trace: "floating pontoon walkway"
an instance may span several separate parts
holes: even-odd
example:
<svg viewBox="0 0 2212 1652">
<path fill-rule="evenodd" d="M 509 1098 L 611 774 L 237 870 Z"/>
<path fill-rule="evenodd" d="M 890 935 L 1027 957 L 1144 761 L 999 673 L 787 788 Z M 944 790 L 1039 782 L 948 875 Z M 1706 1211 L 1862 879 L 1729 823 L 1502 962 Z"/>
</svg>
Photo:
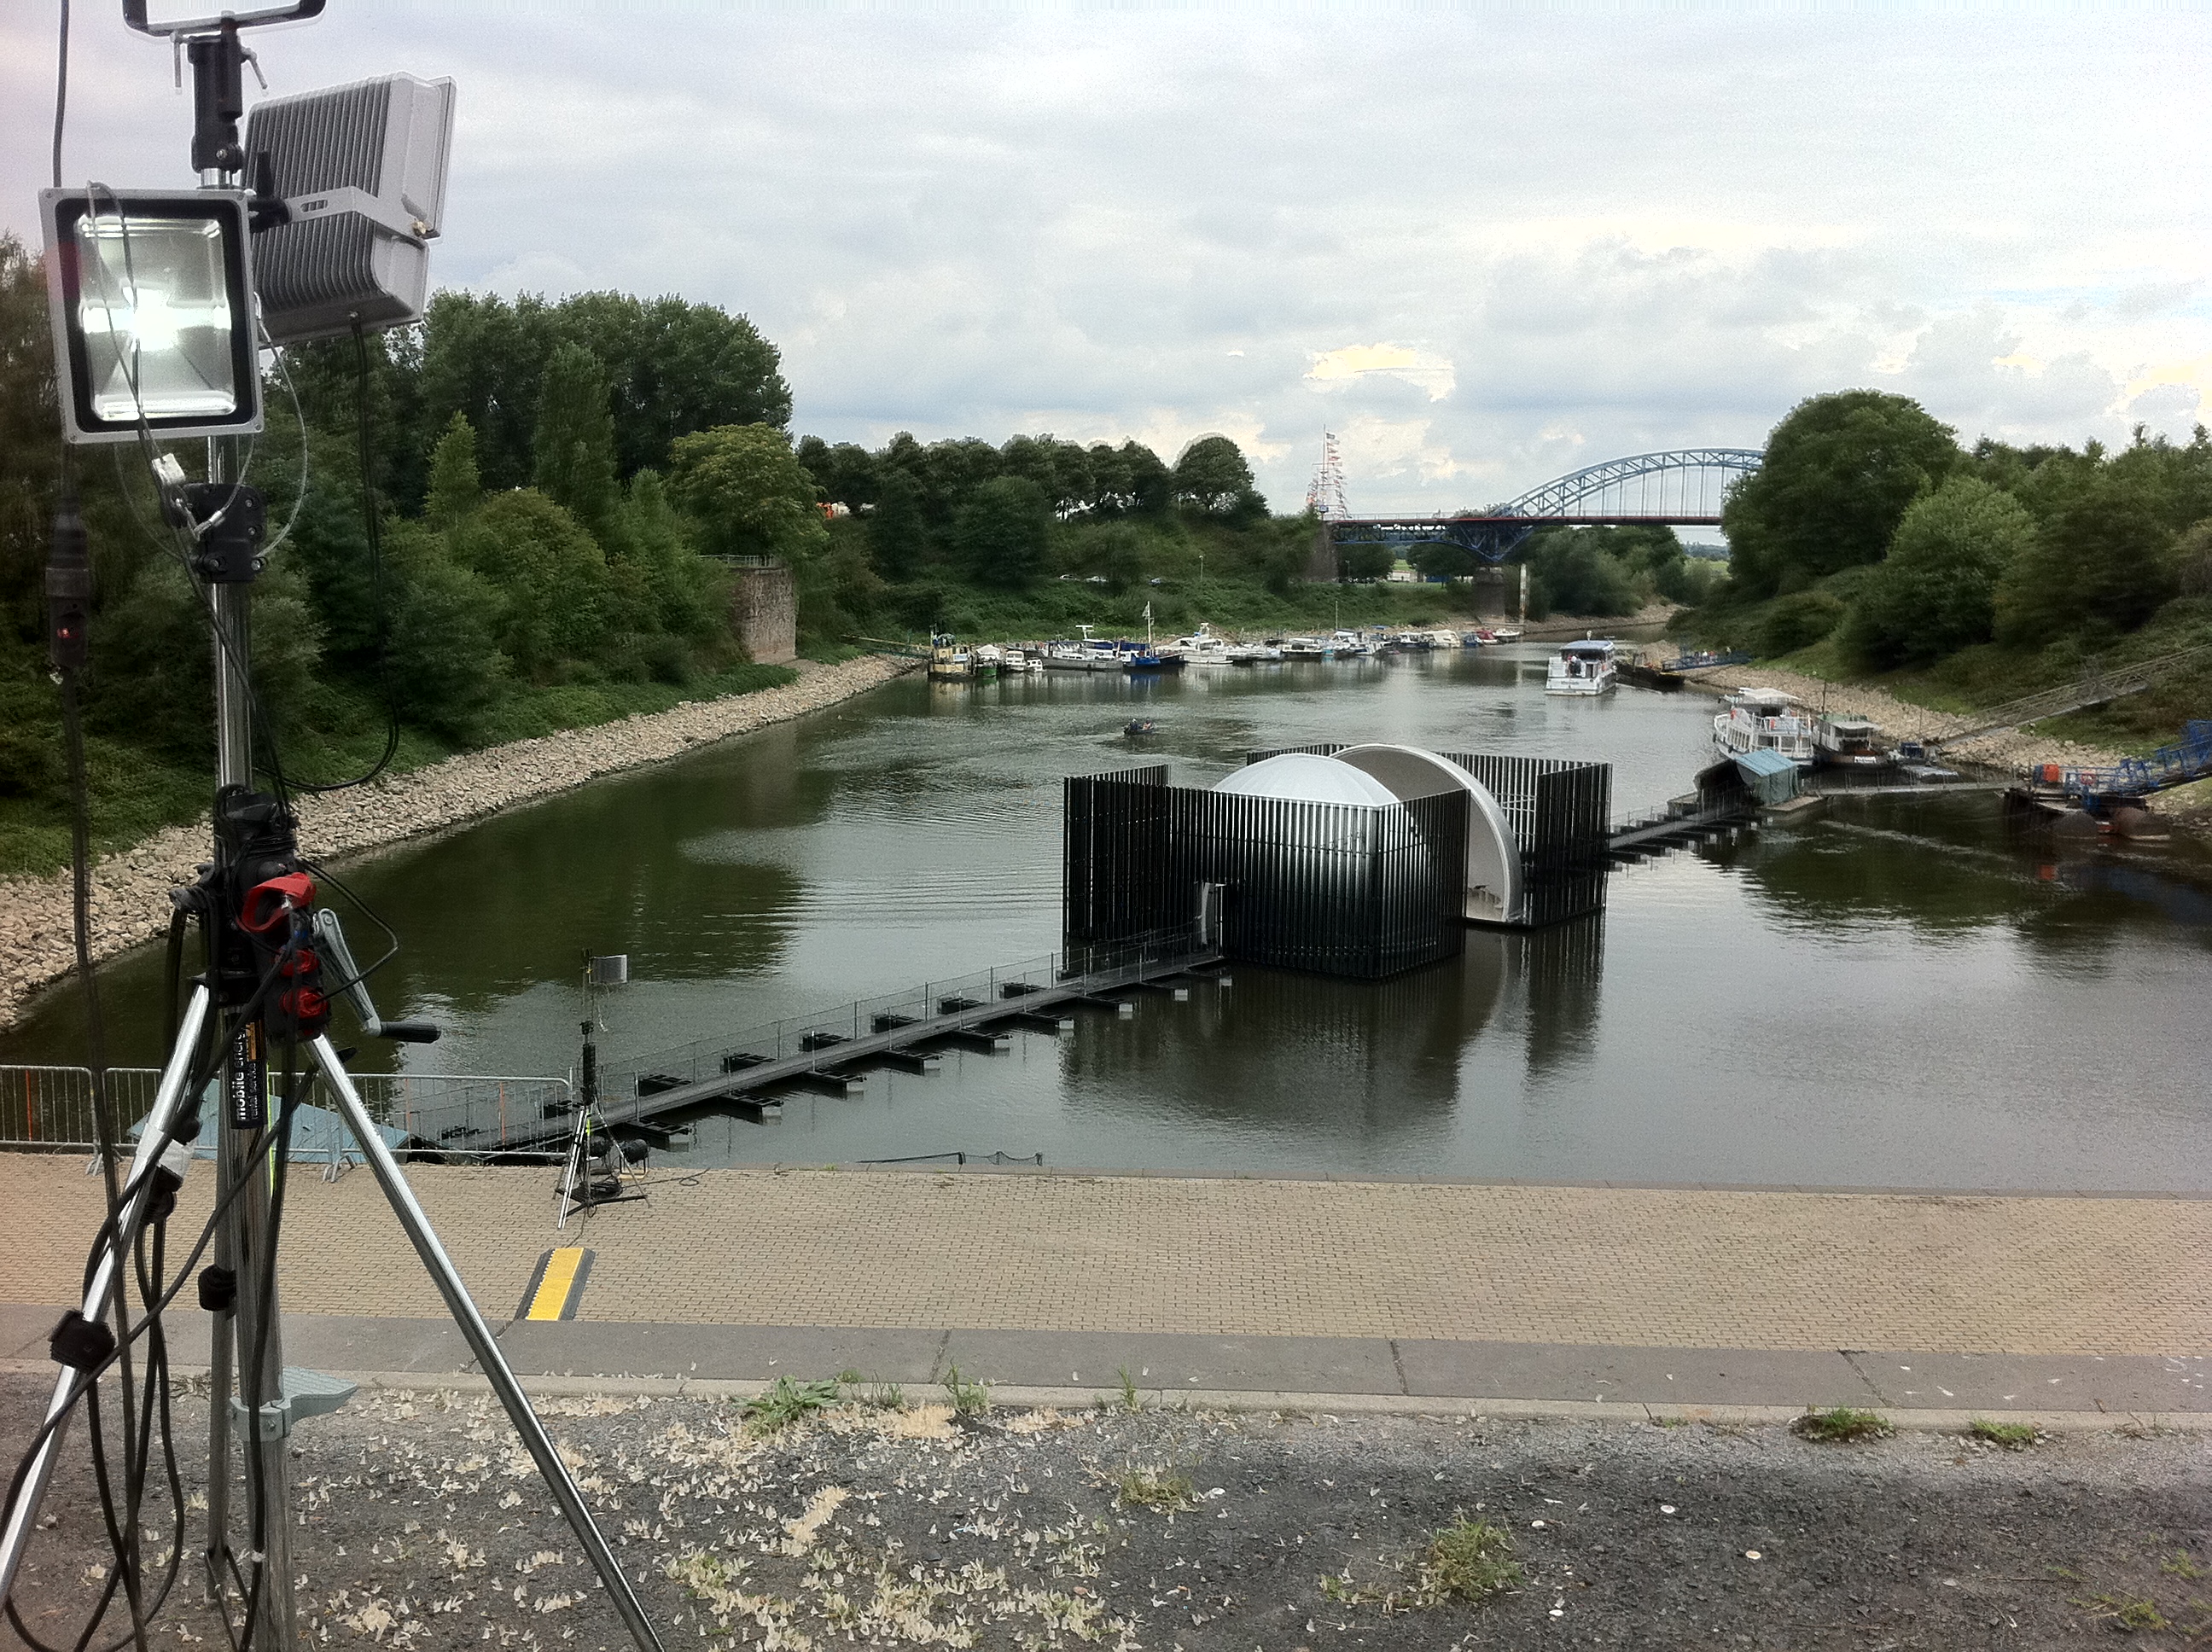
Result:
<svg viewBox="0 0 2212 1652">
<path fill-rule="evenodd" d="M 1082 1009 L 1121 1013 L 1129 995 L 1148 989 L 1182 994 L 1223 959 L 1218 946 L 1199 944 L 1186 929 L 1120 945 L 1078 948 L 1024 964 L 917 987 L 888 997 L 857 1001 L 823 1014 L 787 1018 L 721 1040 L 710 1039 L 604 1066 L 599 1075 L 598 1114 L 609 1129 L 652 1128 L 657 1120 L 694 1108 L 774 1106 L 777 1091 L 805 1088 L 838 1096 L 848 1094 L 872 1067 L 926 1072 L 948 1047 L 990 1054 L 1008 1048 L 1013 1029 L 1058 1032 L 1073 1024 L 1069 1012 Z M 451 1120 L 410 1118 L 421 1146 L 472 1157 L 539 1151 L 573 1134 L 575 1121 L 567 1104 L 550 1103 L 538 1118 L 490 1118 L 479 1108 L 459 1110 Z"/>
</svg>

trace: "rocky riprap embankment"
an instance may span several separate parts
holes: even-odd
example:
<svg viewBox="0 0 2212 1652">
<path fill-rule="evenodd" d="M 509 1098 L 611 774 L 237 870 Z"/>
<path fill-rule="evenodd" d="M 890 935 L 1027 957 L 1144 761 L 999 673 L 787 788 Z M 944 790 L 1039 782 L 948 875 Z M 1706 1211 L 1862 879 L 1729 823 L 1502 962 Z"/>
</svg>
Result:
<svg viewBox="0 0 2212 1652">
<path fill-rule="evenodd" d="M 302 846 L 312 856 L 325 859 L 425 834 L 579 786 L 600 775 L 664 760 L 693 747 L 750 732 L 830 706 L 915 668 L 915 662 L 872 655 L 836 665 L 799 662 L 799 680 L 780 688 L 679 705 L 670 709 L 463 755 L 353 791 L 299 799 Z M 204 818 L 192 826 L 171 828 L 97 863 L 92 882 L 93 956 L 105 959 L 161 933 L 168 924 L 170 890 L 190 881 L 208 854 L 209 827 Z M 12 1023 L 33 991 L 70 971 L 74 960 L 69 874 L 65 872 L 44 878 L 0 880 L 0 1027 Z"/>
</svg>

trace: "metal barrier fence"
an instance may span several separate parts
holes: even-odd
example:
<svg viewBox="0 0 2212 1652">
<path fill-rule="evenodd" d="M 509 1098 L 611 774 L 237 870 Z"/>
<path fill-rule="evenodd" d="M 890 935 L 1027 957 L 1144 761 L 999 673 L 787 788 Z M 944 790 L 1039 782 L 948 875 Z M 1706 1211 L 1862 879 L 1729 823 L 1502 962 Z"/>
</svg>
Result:
<svg viewBox="0 0 2212 1652">
<path fill-rule="evenodd" d="M 569 1080 L 554 1077 L 436 1074 L 356 1074 L 353 1082 L 374 1118 L 409 1138 L 408 1152 L 432 1149 L 442 1154 L 465 1155 L 499 1150 L 440 1140 L 457 1118 L 480 1113 L 496 1119 L 543 1118 L 550 1110 L 567 1114 L 573 1107 Z M 0 1066 L 0 1150 L 94 1151 L 95 1146 L 90 1069 L 72 1066 Z M 154 1068 L 110 1068 L 106 1078 L 118 1128 L 126 1133 L 149 1112 L 160 1073 Z M 307 1155 L 325 1157 L 325 1149 Z"/>
</svg>

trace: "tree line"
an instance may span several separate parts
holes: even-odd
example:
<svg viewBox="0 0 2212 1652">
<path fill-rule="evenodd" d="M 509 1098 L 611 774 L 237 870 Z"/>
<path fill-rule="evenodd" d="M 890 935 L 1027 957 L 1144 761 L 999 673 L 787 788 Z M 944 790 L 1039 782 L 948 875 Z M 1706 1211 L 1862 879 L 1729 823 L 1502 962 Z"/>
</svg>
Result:
<svg viewBox="0 0 2212 1652">
<path fill-rule="evenodd" d="M 2200 423 L 2186 444 L 2136 431 L 2127 446 L 2014 446 L 1988 438 L 1962 447 L 1954 431 L 1905 397 L 1858 389 L 1808 399 L 1771 434 L 1762 468 L 1732 486 L 1722 518 L 1731 550 L 1731 573 L 1697 623 L 1775 655 L 1830 640 L 1846 662 L 1873 670 L 1928 667 L 1978 649 L 2048 657 L 2056 669 L 2151 633 L 2191 641 L 2212 618 L 2212 437 Z"/>
</svg>

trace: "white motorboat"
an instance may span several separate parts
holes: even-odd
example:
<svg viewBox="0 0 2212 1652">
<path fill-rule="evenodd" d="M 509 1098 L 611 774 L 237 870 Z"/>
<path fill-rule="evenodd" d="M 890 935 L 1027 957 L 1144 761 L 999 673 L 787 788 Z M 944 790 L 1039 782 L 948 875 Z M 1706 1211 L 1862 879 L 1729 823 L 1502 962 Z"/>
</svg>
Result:
<svg viewBox="0 0 2212 1652">
<path fill-rule="evenodd" d="M 1550 661 L 1544 692 L 1549 695 L 1595 696 L 1611 691 L 1616 685 L 1618 669 L 1615 644 L 1611 639 L 1588 639 L 1567 642 Z"/>
<path fill-rule="evenodd" d="M 1730 710 L 1713 719 L 1715 748 L 1723 757 L 1733 757 L 1759 750 L 1772 751 L 1801 766 L 1808 766 L 1815 760 L 1814 720 L 1796 711 L 1797 697 L 1779 689 L 1745 686 L 1725 697 Z"/>
<path fill-rule="evenodd" d="M 1517 642 L 1522 640 L 1523 633 L 1518 626 L 1499 626 L 1492 630 L 1490 639 L 1492 642 L 1499 644 Z"/>
<path fill-rule="evenodd" d="M 1335 645 L 1316 637 L 1291 637 L 1285 639 L 1281 646 L 1281 653 L 1285 661 L 1298 662 L 1323 661 L 1332 659 L 1335 653 Z"/>
<path fill-rule="evenodd" d="M 1169 647 L 1180 654 L 1186 665 L 1195 667 L 1226 667 L 1235 663 L 1232 647 L 1211 633 L 1207 626 L 1202 624 L 1194 634 L 1172 641 Z"/>
</svg>

